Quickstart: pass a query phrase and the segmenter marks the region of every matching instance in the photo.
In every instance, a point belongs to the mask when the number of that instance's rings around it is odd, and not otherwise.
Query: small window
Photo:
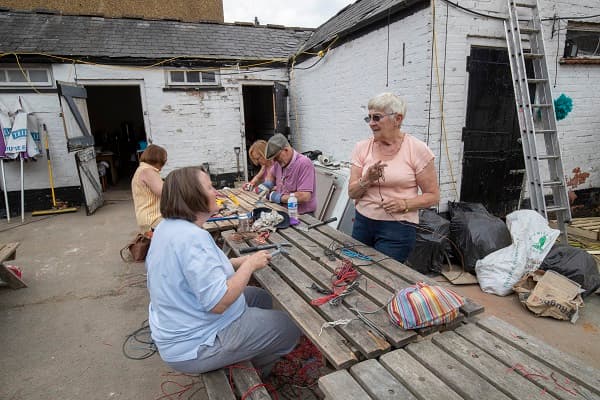
[[[600,23],[593,23],[568,21],[566,37],[565,41],[564,58],[578,58],[600,57]]]
[[[49,68],[39,67],[25,67],[19,68],[18,66],[10,67],[0,67],[0,87],[12,87],[17,86],[21,87],[26,86],[33,86],[37,87],[44,86],[53,86],[50,70]]]
[[[186,71],[176,70],[168,71],[168,85],[173,86],[193,86],[214,85],[218,85],[217,74],[214,72],[196,71],[192,70]]]

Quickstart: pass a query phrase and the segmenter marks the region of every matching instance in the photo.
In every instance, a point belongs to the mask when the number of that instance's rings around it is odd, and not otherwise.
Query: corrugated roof
[[[359,30],[379,20],[387,18],[388,14],[392,15],[415,4],[423,2],[426,0],[359,0],[354,3],[344,8],[333,17],[317,28],[314,32],[301,48],[306,51],[320,47],[331,42],[337,36],[341,38]]]
[[[91,16],[58,15],[54,14],[0,10],[0,52],[25,52],[67,56],[86,56],[95,57],[159,59],[186,56],[212,59],[255,60],[267,60],[275,58],[287,58],[294,53],[310,34],[313,30],[306,28],[287,28],[283,29],[271,26],[249,26],[245,24],[190,23],[162,20],[151,20],[120,18],[107,18]]]

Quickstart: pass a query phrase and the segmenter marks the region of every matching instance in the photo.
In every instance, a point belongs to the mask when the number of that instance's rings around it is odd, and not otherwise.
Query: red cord
[[[247,397],[254,391],[259,388],[263,387],[267,389],[273,396],[275,400],[278,400],[278,396],[275,388],[271,385],[267,383],[258,383],[249,388],[246,392],[242,395],[241,400],[246,400]]]

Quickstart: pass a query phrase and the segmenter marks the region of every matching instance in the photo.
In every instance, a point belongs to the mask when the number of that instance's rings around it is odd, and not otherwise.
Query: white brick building
[[[357,141],[370,135],[370,131],[363,121],[368,99],[381,92],[388,91],[401,95],[408,101],[408,111],[402,129],[427,142],[436,156],[440,179],[442,211],[449,200],[467,200],[488,203],[504,202],[510,207],[510,199],[518,198],[520,175],[514,174],[504,178],[515,163],[522,162],[522,154],[515,142],[519,132],[509,138],[512,143],[502,143],[500,126],[510,127],[512,121],[501,121],[514,111],[514,97],[510,83],[508,61],[492,58],[506,56],[506,45],[502,18],[507,17],[507,0],[468,1],[459,3],[464,10],[447,1],[396,1],[386,2],[361,0],[349,6],[316,30],[303,47],[304,51],[314,53],[322,49],[326,56],[312,68],[303,70],[318,61],[318,56],[308,55],[295,64],[290,84],[290,124],[295,141],[301,150],[319,149],[343,161],[348,161],[353,147]],[[600,34],[600,17],[580,18],[600,14],[600,4],[596,1],[554,1],[540,0],[540,9],[544,28],[545,46],[555,98],[564,93],[573,99],[574,109],[558,126],[566,177],[573,178],[575,167],[590,174],[586,181],[574,188],[581,189],[600,186],[600,115],[596,101],[600,90],[600,51],[593,58],[580,42],[578,57],[564,58],[565,36],[584,31],[599,44]],[[482,126],[496,126],[486,133]],[[473,14],[467,9],[493,18]],[[477,117],[496,121],[477,121]],[[504,87],[504,93],[495,93]],[[508,81],[502,79],[500,71]]]
[[[310,30],[246,24],[190,23],[45,14],[26,12],[0,11],[0,52],[0,103],[12,111],[18,99],[47,127],[58,198],[75,202],[81,201],[81,183],[73,152],[69,152],[61,113],[68,108],[64,98],[59,102],[60,83],[75,84],[85,87],[90,125],[86,128],[94,138],[98,161],[107,161],[111,167],[109,181],[127,183],[136,164],[140,140],[160,145],[168,150],[168,161],[163,173],[182,166],[206,164],[218,184],[230,183],[239,175],[243,179],[248,172],[245,148],[256,139],[267,138],[275,131],[287,132],[287,99],[281,95],[288,81],[287,59],[310,34]],[[26,210],[49,208],[49,184],[45,156],[37,162],[25,162]],[[13,212],[18,208],[20,181],[19,162],[5,162],[7,187]],[[27,82],[23,74],[38,81]]]

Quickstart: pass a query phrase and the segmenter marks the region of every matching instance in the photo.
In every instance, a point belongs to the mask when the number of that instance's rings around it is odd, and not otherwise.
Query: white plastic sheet
[[[506,218],[507,225],[511,234],[512,241],[511,245],[490,254],[484,258],[477,261],[475,269],[480,286],[483,291],[501,296],[505,296],[513,292],[512,286],[527,273],[538,269],[559,235],[560,231],[549,228],[546,219],[533,210],[519,210],[509,214]]]

